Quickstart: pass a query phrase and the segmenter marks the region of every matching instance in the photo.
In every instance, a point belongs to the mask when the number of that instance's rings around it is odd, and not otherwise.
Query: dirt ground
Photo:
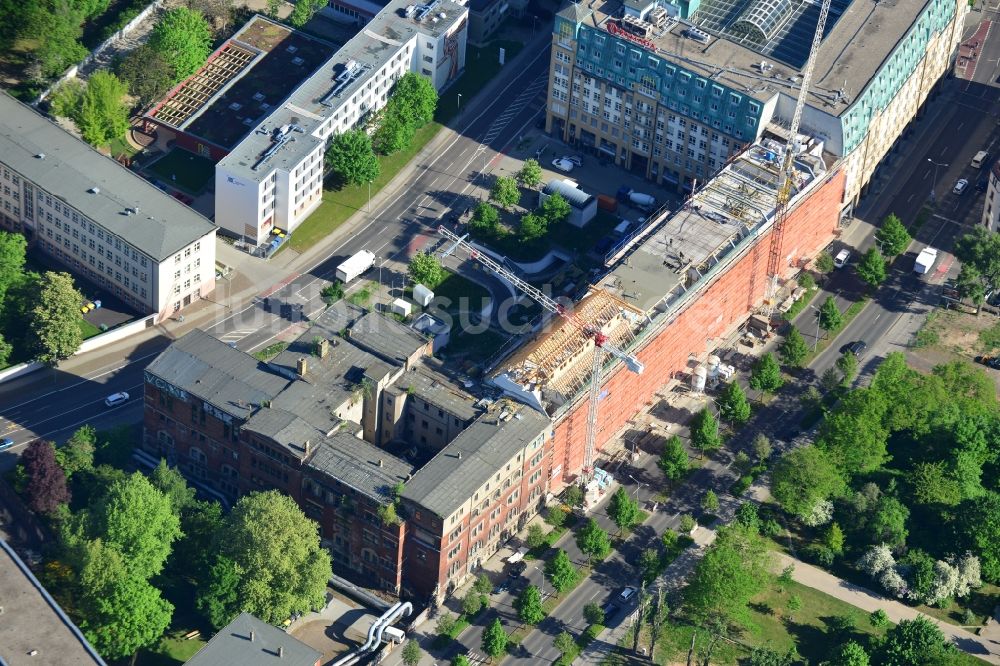
[[[980,339],[980,333],[994,327],[1000,330],[1000,318],[987,314],[976,315],[952,310],[937,309],[933,312],[912,347],[906,351],[908,362],[914,367],[923,371],[929,371],[936,365],[956,360],[962,360],[972,363],[975,356],[986,354],[991,356],[1000,355],[1000,348],[989,349]],[[1000,394],[1000,371],[976,363],[976,365],[994,379]]]
[[[294,637],[315,649],[323,652],[321,663],[326,664],[331,660],[346,653],[349,647],[333,636],[340,636],[327,620],[316,620],[296,629],[293,633]]]

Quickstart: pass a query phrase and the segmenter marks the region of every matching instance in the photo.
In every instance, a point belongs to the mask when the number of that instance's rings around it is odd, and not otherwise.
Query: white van
[[[843,249],[838,253],[834,259],[834,264],[835,268],[843,268],[847,264],[851,254],[849,250]]]
[[[971,162],[971,167],[978,169],[982,167],[989,159],[989,155],[987,151],[981,150],[974,156]]]

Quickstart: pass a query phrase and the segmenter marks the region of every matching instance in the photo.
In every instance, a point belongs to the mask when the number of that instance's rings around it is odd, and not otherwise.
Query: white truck
[[[915,273],[923,275],[929,273],[937,259],[938,252],[935,248],[929,247],[925,247],[918,255],[915,261],[914,268]]]
[[[343,283],[346,284],[352,281],[374,266],[376,258],[373,252],[367,250],[363,250],[350,257],[339,265],[336,270],[336,278]]]

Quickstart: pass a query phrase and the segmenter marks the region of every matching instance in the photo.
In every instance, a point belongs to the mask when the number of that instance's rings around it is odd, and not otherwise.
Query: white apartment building
[[[142,314],[156,314],[159,321],[212,292],[215,282],[215,228],[211,222],[57,126],[34,110],[2,92],[0,104],[0,227],[25,234],[30,246],[49,255],[73,273],[94,282]]]
[[[982,222],[983,226],[989,230],[995,232],[1000,232],[1000,161],[993,163],[988,170],[987,176],[987,191],[984,203]]]
[[[394,82],[410,70],[428,77],[439,91],[464,69],[468,9],[451,0],[437,0],[427,5],[415,5],[402,0],[394,0],[268,114],[217,164],[215,174],[216,224],[227,232],[256,245],[263,243],[275,227],[291,232],[322,203],[325,147],[331,135],[353,128],[385,105]]]

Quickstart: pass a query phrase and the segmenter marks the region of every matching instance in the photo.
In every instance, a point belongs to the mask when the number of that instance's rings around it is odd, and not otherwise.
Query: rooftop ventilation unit
[[[291,61],[293,65],[300,66],[304,63],[304,59],[300,57],[296,56]]]
[[[236,111],[242,108],[242,104],[238,102],[233,102],[227,107],[231,110]]]
[[[298,49],[299,48],[293,45],[289,45],[286,48],[286,52],[294,54]]]
[[[100,192],[100,188],[96,186],[89,188],[88,192],[92,194],[99,194]]]
[[[763,60],[758,63],[758,68],[761,73],[764,74],[772,70],[773,69],[773,65],[765,60]]]
[[[264,100],[265,99],[265,95],[264,94],[260,92],[256,92],[253,96],[253,100],[260,102]]]
[[[621,19],[622,28],[630,33],[644,38],[648,37],[652,29],[652,25],[644,20],[635,17],[628,14],[624,14]]]
[[[650,11],[646,18],[646,20],[657,28],[662,29],[668,21],[669,15],[665,8],[658,6]]]
[[[335,85],[327,95],[319,101],[323,106],[332,107],[331,100],[339,95],[348,87],[361,76],[368,67],[360,64],[353,60],[348,60],[343,66],[342,70],[334,79]]]
[[[434,0],[428,4],[417,5],[416,8],[414,17],[416,21],[420,22],[421,21],[436,8],[440,1],[441,0]]]
[[[46,157],[45,153],[39,152],[41,153],[38,153],[34,156],[38,159],[43,159]]]
[[[709,34],[697,28],[692,27],[684,31],[685,36],[693,40],[706,45],[710,40]]]
[[[292,132],[297,132],[304,133],[303,129],[297,125],[290,124],[286,124],[274,130],[271,135],[271,144],[261,155],[255,164],[251,167],[253,171],[257,171],[259,167],[266,163],[278,150],[289,142],[295,140],[291,136]]]
[[[404,14],[407,19],[408,18],[412,17],[416,11],[417,7],[414,5],[409,5],[405,7]]]

